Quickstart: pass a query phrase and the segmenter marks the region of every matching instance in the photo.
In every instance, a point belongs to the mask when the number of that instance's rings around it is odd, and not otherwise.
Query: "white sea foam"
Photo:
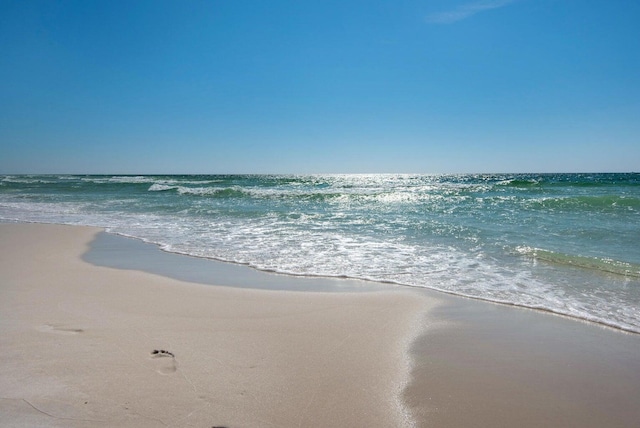
[[[148,191],[165,191],[169,190],[176,189],[179,187],[177,186],[168,185],[166,184],[154,183],[149,187]]]

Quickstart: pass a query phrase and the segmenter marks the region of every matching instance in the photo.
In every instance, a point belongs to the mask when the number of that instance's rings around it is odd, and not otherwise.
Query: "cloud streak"
[[[427,16],[426,21],[430,23],[439,24],[449,24],[466,19],[478,13],[503,7],[515,2],[516,0],[483,0],[464,4],[452,10],[443,12],[433,13]]]

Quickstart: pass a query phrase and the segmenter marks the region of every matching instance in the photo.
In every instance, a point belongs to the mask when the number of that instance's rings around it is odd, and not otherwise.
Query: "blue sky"
[[[625,0],[564,0],[280,1],[211,0],[207,1],[0,1],[0,173],[352,173],[401,172],[414,173],[640,171],[640,2]]]

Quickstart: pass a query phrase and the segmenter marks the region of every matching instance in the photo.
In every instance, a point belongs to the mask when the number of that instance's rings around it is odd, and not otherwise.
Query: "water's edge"
[[[84,261],[96,266],[139,271],[160,275],[182,281],[209,285],[226,286],[253,289],[295,291],[332,292],[368,292],[389,290],[398,286],[354,279],[298,276],[262,271],[244,265],[166,251],[158,245],[136,238],[102,231],[98,233],[82,257]]]
[[[455,298],[474,301],[532,311],[556,316],[622,332],[640,335],[637,331],[619,326],[573,316],[543,308],[532,307],[474,296],[469,296],[432,288],[414,286],[389,282],[380,282],[349,278],[339,278],[297,275],[264,271],[247,265],[172,252],[165,250],[158,245],[139,238],[103,231],[97,234],[82,258],[86,262],[98,266],[120,269],[140,271],[172,278],[181,281],[217,286],[227,286],[240,288],[305,292],[372,292],[403,288],[433,296],[444,295]]]

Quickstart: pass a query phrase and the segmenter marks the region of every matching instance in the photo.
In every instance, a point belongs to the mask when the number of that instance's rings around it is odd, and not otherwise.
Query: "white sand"
[[[413,292],[398,290],[368,293],[326,293],[247,290],[185,283],[152,274],[98,267],[85,263],[79,258],[99,229],[37,224],[0,224],[0,426],[121,427],[169,426],[184,427],[236,427],[343,426],[392,427],[411,424],[407,412],[398,398],[409,374],[408,345],[424,320],[425,311],[435,303]],[[153,355],[154,350],[168,351]]]

